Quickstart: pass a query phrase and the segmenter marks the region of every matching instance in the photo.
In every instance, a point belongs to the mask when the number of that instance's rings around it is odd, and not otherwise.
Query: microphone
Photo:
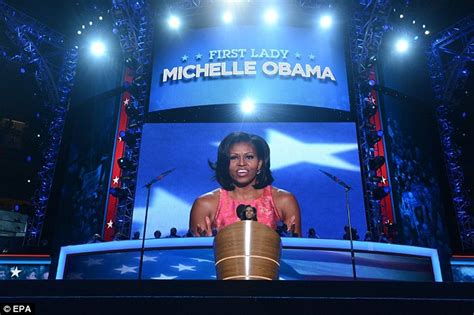
[[[177,168],[173,168],[173,169],[168,170],[162,173],[156,177],[152,179],[149,183],[146,184],[142,187],[146,187],[148,188],[155,184],[156,182],[160,181],[165,177],[175,170]]]
[[[320,169],[318,170],[330,178],[338,184],[342,186],[348,191],[352,189],[352,188],[340,179],[334,175],[331,174]]]

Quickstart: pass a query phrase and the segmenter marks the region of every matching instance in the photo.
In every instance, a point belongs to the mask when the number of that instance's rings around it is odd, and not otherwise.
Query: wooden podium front
[[[281,240],[278,234],[266,225],[253,221],[241,221],[226,227],[218,232],[214,240],[214,253],[217,279],[222,280],[278,280],[281,250]]]

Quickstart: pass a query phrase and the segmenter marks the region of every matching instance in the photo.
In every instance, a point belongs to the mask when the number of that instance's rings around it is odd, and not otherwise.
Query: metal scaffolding
[[[54,31],[0,0],[0,15],[5,27],[5,33],[14,46],[2,50],[2,56],[9,61],[22,65],[34,65],[35,73],[35,79],[40,91],[45,108],[49,113],[50,119],[44,122],[48,132],[47,139],[41,147],[42,159],[42,164],[38,174],[38,186],[33,197],[34,214],[29,220],[25,237],[24,244],[30,246],[35,246],[39,244],[46,213],[63,132],[65,115],[67,110],[76,70],[78,53],[76,49],[67,49],[63,35]]]
[[[463,88],[469,75],[465,68],[467,63],[474,61],[474,15],[471,15],[440,33],[433,41],[428,54],[428,62],[433,90],[439,103],[436,109],[437,117],[451,191],[452,201],[456,215],[462,248],[465,252],[474,250],[474,215],[469,210],[471,203],[464,182],[464,172],[460,164],[461,151],[455,140],[455,127],[450,117],[452,113],[459,104],[460,98],[455,92]]]

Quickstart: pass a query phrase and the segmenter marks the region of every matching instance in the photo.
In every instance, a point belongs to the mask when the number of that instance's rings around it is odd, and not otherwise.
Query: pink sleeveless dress
[[[228,191],[224,189],[220,189],[219,205],[212,226],[218,230],[219,230],[226,226],[234,223],[240,221],[236,213],[236,209],[240,204],[251,205],[257,209],[257,218],[258,222],[266,225],[273,229],[276,229],[277,222],[281,220],[272,197],[271,190],[272,192],[272,186],[268,185],[263,190],[262,196],[253,200],[235,200],[231,198]]]

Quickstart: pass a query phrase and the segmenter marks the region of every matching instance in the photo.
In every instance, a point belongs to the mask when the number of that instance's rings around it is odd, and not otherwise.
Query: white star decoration
[[[114,270],[120,271],[120,274],[131,273],[137,273],[136,269],[139,267],[131,267],[124,265],[123,264],[121,268],[115,268]]]
[[[386,178],[382,176],[382,182],[384,185],[387,181],[387,179]]]
[[[129,103],[130,99],[128,98],[126,98],[123,103],[124,106],[127,106]]]
[[[158,277],[151,277],[151,279],[158,280],[169,280],[177,278],[177,276],[167,276],[163,274],[159,274],[161,275]]]
[[[359,166],[351,164],[336,156],[336,154],[358,149],[357,143],[305,143],[291,137],[273,129],[267,129],[267,135],[268,143],[272,152],[272,170],[283,168],[300,163],[306,163],[353,171],[360,171]]]
[[[177,265],[179,266],[171,266],[171,267],[179,269],[177,270],[179,271],[197,271],[193,268],[196,268],[196,266],[189,266],[181,264]]]
[[[187,61],[189,57],[187,55],[183,55],[185,56],[182,56],[181,60],[182,58],[182,62],[187,62]]]
[[[295,55],[296,58],[299,59],[301,58],[301,54],[298,52],[296,52]]]
[[[148,261],[152,262],[156,262],[156,259],[159,257],[155,256],[148,256],[144,255],[143,258],[143,262],[147,262]],[[141,257],[134,257],[139,260],[140,260]]]
[[[113,184],[118,184],[119,180],[119,177],[115,176],[117,177],[113,178]]]
[[[113,222],[111,219],[107,224],[107,228],[112,228],[113,224]]]
[[[314,60],[315,58],[315,56],[311,53],[309,56],[309,58],[310,60]]]
[[[98,265],[102,265],[103,259],[95,259],[91,257],[89,257],[88,260],[84,261],[84,263],[85,263],[89,266]]]
[[[16,265],[15,267],[10,269],[11,273],[12,273],[11,278],[15,277],[17,278],[19,277],[19,273],[23,271],[19,269],[18,268]]]
[[[202,54],[199,53],[195,56],[196,60],[200,60],[202,58]]]

